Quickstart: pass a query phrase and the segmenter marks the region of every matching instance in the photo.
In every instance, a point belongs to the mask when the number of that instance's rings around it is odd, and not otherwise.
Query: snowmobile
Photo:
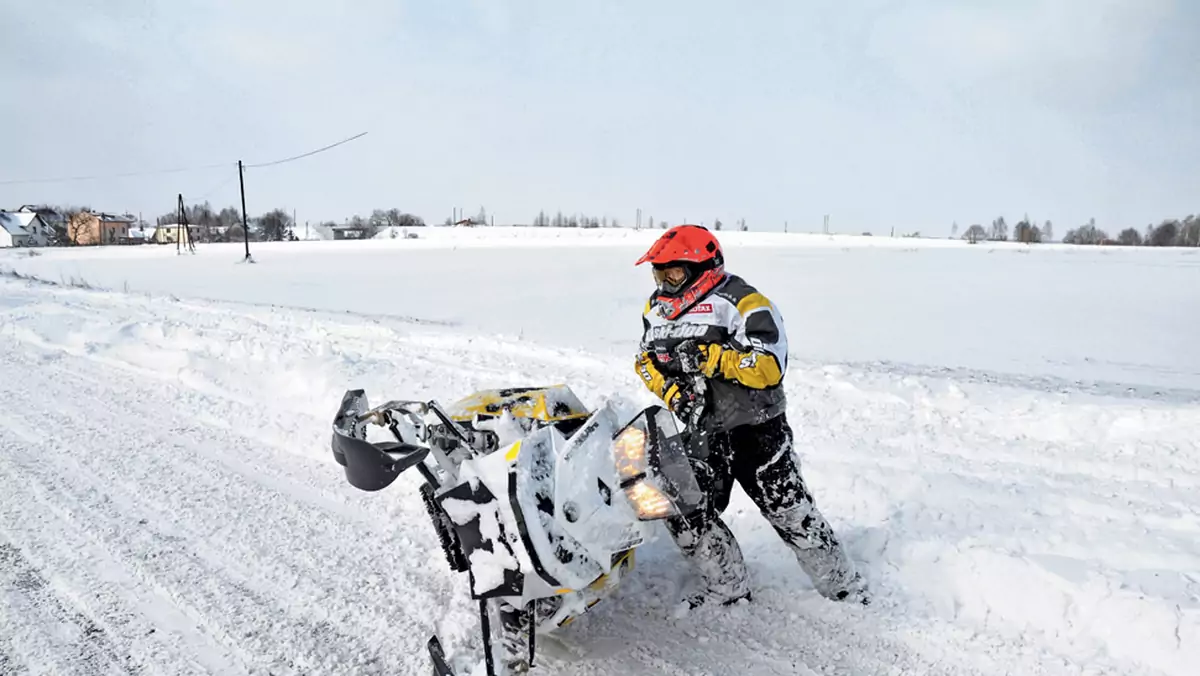
[[[699,510],[704,501],[673,414],[657,405],[637,410],[615,399],[590,412],[566,385],[477,391],[445,408],[435,401],[395,400],[370,408],[364,390],[347,390],[333,422],[332,451],[350,484],[363,491],[380,491],[413,467],[424,477],[418,488],[451,571],[468,573],[472,600],[477,601],[486,673],[491,676],[527,673],[534,664],[537,637],[569,624],[612,593],[633,567],[635,549],[649,541],[654,521]],[[454,676],[455,672],[436,633],[426,643],[435,676]]]

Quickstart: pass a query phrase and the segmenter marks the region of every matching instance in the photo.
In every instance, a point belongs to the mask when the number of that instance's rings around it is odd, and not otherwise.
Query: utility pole
[[[182,194],[177,194],[177,216],[176,220],[177,242],[177,254],[178,256],[181,252],[180,228],[185,217],[186,212],[184,206]]]
[[[245,256],[244,261],[252,263],[254,262],[250,254],[248,240],[248,222],[246,210],[244,183],[244,167],[243,163],[240,159],[238,163],[242,210],[242,215],[245,250]]]
[[[186,247],[191,253],[195,254],[195,248],[190,235],[190,226],[187,220],[187,215],[182,194],[178,194],[178,205],[177,203],[178,214],[176,226],[177,234],[177,255],[181,255],[184,247],[184,238],[187,239]]]

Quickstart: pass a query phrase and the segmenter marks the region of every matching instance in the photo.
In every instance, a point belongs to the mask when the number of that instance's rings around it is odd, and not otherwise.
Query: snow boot
[[[718,517],[705,523],[687,522],[683,520],[668,520],[666,525],[681,552],[699,574],[702,585],[701,589],[687,596],[682,602],[689,609],[715,601],[725,606],[750,597],[747,568],[739,545],[725,522]]]
[[[866,606],[869,602],[865,579],[855,570],[844,549],[827,521],[810,500],[804,500],[787,509],[767,514],[767,519],[794,554],[801,567],[810,578],[816,590],[824,597],[839,601],[856,601]]]

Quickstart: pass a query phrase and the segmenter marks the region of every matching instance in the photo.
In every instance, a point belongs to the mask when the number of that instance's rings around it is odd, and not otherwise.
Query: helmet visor
[[[683,266],[675,264],[665,264],[661,265],[654,265],[652,269],[654,278],[657,288],[666,293],[676,293],[685,286],[689,278],[688,270]]]

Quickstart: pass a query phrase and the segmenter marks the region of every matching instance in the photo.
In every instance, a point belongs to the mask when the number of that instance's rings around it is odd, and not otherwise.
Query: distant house
[[[185,244],[194,239],[197,226],[191,225],[185,228],[181,224],[171,223],[146,228],[143,235],[144,241],[159,244],[172,244],[181,241]],[[132,230],[131,235],[139,232],[139,230]]]
[[[334,240],[359,239],[367,238],[371,231],[371,227],[368,225],[361,226],[355,225],[336,225],[331,228]]]
[[[137,220],[131,216],[123,216],[99,212],[80,212],[71,218],[67,226],[67,234],[71,242],[77,245],[89,245],[118,244],[128,241],[130,228]]]
[[[0,211],[0,228],[4,229],[0,236],[0,247],[29,246],[40,247],[49,245],[55,238],[54,230],[37,212],[27,211],[10,212],[6,211]]]
[[[24,227],[12,212],[0,212],[0,248],[25,247],[30,246],[30,233],[24,229]]]
[[[40,216],[41,220],[47,227],[46,236],[48,245],[57,245],[65,239],[67,216],[52,207],[41,205],[24,205],[15,211],[19,213],[35,213]]]

